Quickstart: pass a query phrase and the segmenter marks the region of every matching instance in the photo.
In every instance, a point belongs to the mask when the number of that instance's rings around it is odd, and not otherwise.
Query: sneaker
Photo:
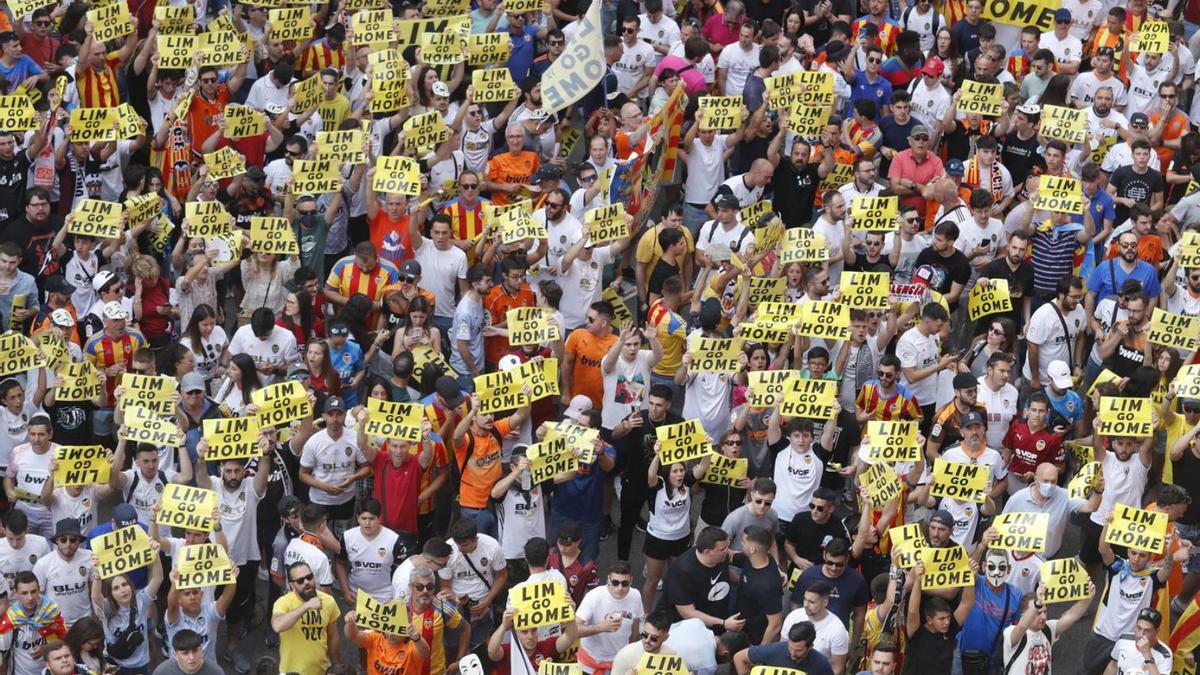
[[[239,673],[250,673],[252,670],[252,666],[249,660],[239,651],[227,651],[225,655],[226,659],[230,661],[233,665],[235,670]]]
[[[639,518],[634,526],[634,530],[643,534],[647,533],[645,521]]]
[[[602,528],[600,538],[601,541],[607,541],[613,533],[615,529],[615,527],[611,519],[606,517],[602,524]]]

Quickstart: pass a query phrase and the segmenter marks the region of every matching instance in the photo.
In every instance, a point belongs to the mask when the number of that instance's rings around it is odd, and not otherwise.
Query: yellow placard
[[[774,212],[773,202],[770,200],[759,200],[752,204],[741,209],[738,214],[738,220],[747,227],[756,228],[764,215]]]
[[[299,255],[299,247],[291,224],[288,219],[281,217],[274,217],[252,216],[250,224],[250,250],[256,253],[265,253],[285,255]]]
[[[508,244],[522,241],[528,239],[544,239],[548,234],[544,223],[533,220],[529,212],[524,208],[509,208],[496,214],[494,221],[501,231],[502,242]]]
[[[1191,230],[1183,232],[1181,240],[1181,247],[1179,259],[1179,267],[1186,269],[1200,267],[1200,232]]]
[[[837,393],[837,382],[832,380],[819,380],[796,377],[786,381],[782,401],[780,405],[780,415],[784,417],[794,417],[827,420],[833,416],[833,407]]]
[[[82,402],[94,400],[103,392],[94,366],[89,362],[80,362],[78,363],[66,363],[57,373],[62,381],[55,391],[55,400],[59,402]]]
[[[577,663],[556,663],[548,660],[544,660],[539,664],[538,675],[583,675],[582,667]]]
[[[603,41],[604,32],[601,18],[600,3],[592,3],[584,16],[569,48],[570,58],[557,58],[542,75],[542,109],[548,112],[557,112],[578,101],[602,81],[606,69],[605,55]]]
[[[766,408],[776,406],[782,401],[788,380],[792,378],[800,379],[800,370],[763,370],[761,371],[748,371],[747,376],[749,390],[747,394],[747,403],[754,408]]]
[[[560,326],[553,319],[547,308],[537,307],[517,307],[507,311],[506,316],[509,344],[515,346],[534,345],[561,340]]]
[[[118,126],[118,139],[130,140],[138,138],[143,132],[143,120],[128,102],[120,104],[117,108]]]
[[[147,534],[140,525],[134,524],[108,532],[92,539],[90,543],[94,555],[95,571],[99,578],[106,579],[151,565],[157,558]]]
[[[1064,444],[1066,448],[1070,453],[1073,461],[1076,465],[1081,466],[1094,461],[1095,451],[1093,446],[1082,445],[1077,443],[1068,441]]]
[[[855,162],[843,163],[837,162],[834,166],[833,170],[819,183],[818,187],[819,193],[829,190],[837,189],[853,180]]]
[[[210,22],[208,31],[198,35],[197,46],[197,51],[203,55],[203,65],[210,65],[220,68],[232,68],[241,63],[247,62],[250,52],[250,37],[229,28],[222,28],[215,26],[215,22]]]
[[[892,551],[896,552],[897,564],[904,569],[910,569],[921,561],[920,551],[929,545],[919,522],[906,525],[889,528],[887,535],[892,544]]]
[[[866,488],[872,504],[878,507],[898,497],[903,491],[903,485],[893,467],[882,462],[870,465],[861,475],[861,482]]]
[[[179,590],[229,585],[236,582],[236,570],[223,550],[216,544],[199,544],[195,545],[184,545],[178,549],[176,570],[179,574],[174,586]]]
[[[782,277],[752,277],[748,280],[750,284],[749,295],[749,302],[752,306],[765,302],[779,302],[783,300],[786,292],[786,279]]]
[[[1045,553],[1049,521],[1049,516],[1045,513],[1006,512],[997,516],[992,524],[999,536],[990,544],[990,548],[1026,552]]]
[[[557,476],[575,472],[579,467],[579,458],[570,452],[565,438],[561,437],[555,437],[528,446],[526,455],[530,462],[531,483],[536,485],[552,479]]]
[[[368,9],[354,13],[351,18],[351,26],[355,45],[363,45],[371,47],[373,51],[386,46],[395,39],[392,16],[390,10],[376,9]]]
[[[343,185],[343,178],[340,172],[340,163],[331,158],[322,158],[318,159],[304,160],[299,159],[293,160],[293,183],[291,188],[293,195],[314,195],[341,192]]]
[[[396,600],[386,603],[380,603],[360,588],[357,591],[355,607],[355,624],[359,629],[371,630],[390,635],[405,635],[410,621],[407,604],[404,600]]]
[[[44,330],[34,334],[37,345],[45,360],[46,367],[58,374],[64,381],[70,378],[86,377],[88,373],[92,373],[95,369],[78,368],[72,371],[67,371],[66,365],[74,365],[69,363],[69,351],[65,340],[52,331]],[[55,400],[61,400],[62,384],[56,390]],[[90,362],[85,361],[80,363],[90,366]]]
[[[1010,312],[1012,311],[1012,301],[1008,281],[1004,279],[989,279],[987,284],[976,283],[970,292],[968,298],[968,312],[969,320],[973,322],[983,317]]]
[[[29,15],[34,11],[43,7],[47,7],[56,4],[54,0],[8,0],[7,5],[13,18],[20,20]]]
[[[521,382],[516,379],[514,373],[510,371],[500,371],[491,373],[484,373],[474,378],[476,410],[477,414],[493,414],[505,411],[509,411],[529,405],[529,400],[525,393]]]
[[[802,304],[801,321],[795,331],[798,335],[837,341],[850,339],[850,308],[845,304],[827,301],[814,301]]]
[[[417,196],[421,193],[419,167],[416,161],[409,157],[384,155],[377,158],[371,189],[376,192],[402,194],[409,196]]]
[[[25,372],[45,365],[45,358],[38,347],[26,336],[22,334],[9,332],[0,337],[0,377]],[[23,300],[25,296],[16,296]]]
[[[898,210],[898,196],[891,196],[869,197],[860,195],[853,198],[851,206],[851,226],[852,230],[867,231],[891,232],[897,230],[895,218]]]
[[[161,446],[179,447],[180,443],[180,432],[175,423],[169,419],[160,416],[142,407],[126,407],[124,412],[125,432],[123,438],[127,441],[137,443],[148,443]]]
[[[403,125],[406,147],[410,148],[420,155],[430,152],[439,144],[445,141],[449,138],[450,131],[445,122],[441,112],[434,110],[427,113],[410,117]]]
[[[366,400],[368,419],[363,431],[368,435],[402,440],[411,443],[421,442],[423,413],[424,409],[420,404],[410,403],[391,402],[371,397]]]
[[[463,14],[470,11],[470,5],[469,0],[429,0],[424,4],[422,15],[429,18],[440,17],[448,17]]]
[[[158,68],[165,70],[185,70],[194,66],[197,51],[198,39],[195,35],[185,34],[160,34],[155,37],[158,57]],[[157,9],[163,9],[160,5]]]
[[[731,458],[716,452],[707,453],[711,461],[708,468],[699,482],[738,487],[748,474],[748,460],[744,458]]]
[[[827,124],[832,110],[832,106],[820,106],[797,103],[789,107],[788,125],[790,131],[804,138],[814,138],[819,136]]]
[[[413,355],[414,364],[413,369],[413,377],[419,382],[426,367],[431,366],[439,368],[442,373],[455,377],[459,374],[452,368],[440,351],[432,349],[429,345],[417,345],[411,350]]]
[[[270,39],[274,41],[297,41],[310,39],[313,35],[312,15],[307,7],[293,7],[289,8],[270,9],[268,14],[270,26]]]
[[[266,120],[264,115],[248,106],[237,104],[227,104],[224,111],[224,118],[226,125],[224,136],[229,139],[238,139],[259,136],[266,132]]]
[[[175,412],[175,401],[174,396],[178,385],[175,378],[168,376],[155,376],[126,372],[121,375],[120,386],[123,390],[122,395],[116,404],[123,410],[133,407],[139,407],[161,416],[173,416]]]
[[[1089,586],[1091,580],[1087,572],[1077,558],[1047,560],[1041,564],[1040,573],[1040,579],[1045,588],[1044,603],[1050,603],[1071,602],[1090,597]]]
[[[93,25],[92,38],[95,42],[106,43],[117,39],[129,34],[133,31],[133,25],[129,10],[128,4],[123,2],[112,2],[87,11],[87,21]]]
[[[612,308],[614,312],[614,319],[611,324],[619,330],[623,327],[630,324],[633,320],[632,314],[624,300],[613,286],[606,286],[601,295],[601,299],[609,304]]]
[[[73,213],[73,217],[67,228],[68,233],[95,237],[102,239],[110,239],[119,237],[121,233],[122,204],[89,198],[79,202]]]
[[[689,672],[682,656],[671,654],[672,655],[644,652],[636,665],[636,675],[688,675]]]
[[[1050,105],[1043,105],[1041,111],[1041,118],[1039,134],[1047,138],[1062,140],[1067,144],[1082,143],[1086,142],[1087,128],[1086,111],[1069,107]]]
[[[984,503],[990,479],[990,469],[987,465],[952,462],[937,457],[934,462],[934,483],[930,490],[930,496],[948,498],[964,502]]]
[[[313,412],[303,385],[296,381],[278,382],[256,390],[252,393],[251,402],[259,407],[258,416],[262,428],[276,426],[309,417]]]
[[[703,112],[701,129],[706,131],[713,130],[724,132],[732,132],[742,125],[742,112],[744,104],[741,96],[704,96],[699,99],[699,110]]]
[[[467,62],[471,65],[483,65],[502,64],[508,61],[511,49],[511,40],[506,32],[492,32],[490,33],[474,33],[469,36],[467,43],[468,53]],[[480,93],[477,83],[475,87],[476,97]]]
[[[701,458],[707,453],[711,451],[711,443],[706,432],[697,419],[690,419],[679,423],[659,426],[655,428],[656,437],[660,444],[659,451],[659,456],[662,466]]]
[[[1140,509],[1124,504],[1118,503],[1113,506],[1112,519],[1108,526],[1105,542],[1110,544],[1161,555],[1166,551],[1168,518],[1165,512]]]
[[[162,212],[162,197],[155,193],[132,196],[124,202],[124,206],[127,211],[126,216],[126,224],[130,227],[136,227],[151,220]]]
[[[461,36],[455,33],[426,33],[421,36],[419,46],[422,61],[432,65],[446,65],[464,63],[466,56],[464,50],[465,44]]]
[[[1052,32],[1054,28],[1054,14],[1061,6],[1060,0],[985,0],[983,9],[982,16],[991,21],[1015,26],[1022,28],[1029,26],[1036,26],[1044,33]]]
[[[794,262],[821,262],[829,260],[829,251],[824,235],[815,232],[807,228],[791,228],[786,230],[780,244],[779,257],[779,263],[785,265]]]
[[[737,373],[740,369],[739,356],[742,342],[738,339],[709,338],[697,336],[688,339],[688,352],[691,357],[691,363],[688,367],[689,371],[695,373]]]
[[[317,132],[315,143],[318,149],[316,158],[322,160],[331,160],[334,165],[349,164],[355,165],[365,163],[364,140],[365,136],[361,129],[339,131],[327,131]]]
[[[893,420],[887,421],[871,420],[867,422],[866,435],[862,444],[867,446],[867,460],[873,462],[893,463],[902,462],[915,462],[921,460],[922,450],[917,442],[918,422],[911,420]]]
[[[316,108],[324,98],[323,87],[320,74],[316,73],[292,85],[292,91],[293,97],[290,112],[299,115]]]
[[[506,0],[504,10],[509,14],[522,14],[539,11],[543,8],[544,4],[543,0],[512,0],[511,4]]]
[[[789,325],[772,322],[766,319],[759,318],[753,321],[744,321],[736,326],[735,333],[736,337],[744,341],[763,342],[774,344],[781,344],[790,340],[791,334]]]
[[[841,302],[852,308],[863,309],[877,309],[886,310],[891,308],[890,293],[891,282],[889,273],[883,272],[867,272],[845,271],[841,275],[840,290],[842,291]]]
[[[1068,177],[1063,177],[1046,175],[1040,178],[1037,192],[1034,202],[1034,209],[1070,214],[1081,215],[1084,207],[1082,189],[1079,179]]]
[[[232,227],[230,218],[228,213],[219,201],[207,201],[203,202],[186,202],[185,207],[185,232],[188,236],[209,239],[218,237],[229,231]]]
[[[1093,461],[1082,466],[1079,471],[1068,483],[1068,494],[1070,499],[1091,499],[1101,475],[1100,463]]]
[[[56,446],[55,451],[56,466],[53,477],[56,487],[81,486],[109,483],[110,462],[107,450],[98,444],[88,446]]]
[[[1169,24],[1164,21],[1148,21],[1143,22],[1137,32],[1132,51],[1140,53],[1166,54],[1169,50],[1170,37]]]
[[[213,180],[222,180],[234,177],[246,173],[245,159],[230,147],[226,146],[214,152],[204,154],[204,162],[208,167],[208,177]]]
[[[116,108],[75,108],[69,113],[70,142],[104,142],[118,140],[118,128],[119,118]]]
[[[1183,366],[1178,372],[1175,378],[1171,383],[1175,390],[1177,398],[1200,398],[1200,365],[1193,364]]]
[[[982,83],[970,80],[964,80],[960,90],[961,96],[957,106],[958,112],[993,117],[997,117],[1002,113],[1003,87],[1000,83]]]
[[[1117,382],[1122,378],[1106,368],[1095,378],[1087,393],[1090,397],[1095,390],[1097,385],[1106,382]]]
[[[551,580],[533,583],[526,582],[515,587],[510,594],[510,600],[514,608],[513,627],[517,630],[525,630],[544,626],[561,624],[574,619],[574,608],[567,596],[564,587],[557,581]]]
[[[169,483],[163,490],[160,510],[156,522],[160,525],[198,531],[211,532],[214,526],[213,513],[218,505],[218,497],[216,491],[174,483]]]
[[[37,114],[27,95],[7,95],[0,97],[0,130],[17,132],[37,128]]]
[[[514,370],[514,377],[529,389],[529,400],[533,402],[552,395],[560,395],[558,358],[543,358],[526,361]]]
[[[1101,436],[1124,436],[1143,437],[1153,434],[1152,412],[1153,406],[1151,399],[1147,398],[1115,397],[1102,397],[1100,401],[1099,420],[1096,431]]]
[[[801,671],[797,669],[774,666],[756,666],[751,666],[750,675],[805,675],[804,671]]]
[[[202,426],[203,436],[208,446],[205,457],[206,461],[219,462],[257,457],[262,454],[258,443],[261,427],[258,417],[245,417],[209,419],[203,420]]]
[[[1200,337],[1200,318],[1185,315],[1169,313],[1155,306],[1153,310],[1150,324],[1146,338],[1151,343],[1177,349],[1183,352],[1196,351]]]
[[[927,547],[921,550],[921,561],[924,566],[924,574],[921,580],[921,590],[926,591],[971,586],[975,584],[975,573],[971,571],[967,553],[960,544],[951,547],[939,548]]]
[[[593,208],[586,211],[584,220],[587,228],[587,235],[593,246],[625,238],[629,233],[623,203],[617,203]]]
[[[193,30],[196,18],[194,8],[191,4],[179,6],[159,5],[154,8],[154,18],[160,22],[160,34],[184,33]]]
[[[835,99],[833,75],[830,71],[800,71],[783,75],[765,78],[764,82],[771,95],[771,106],[778,108],[799,106],[832,109]]]

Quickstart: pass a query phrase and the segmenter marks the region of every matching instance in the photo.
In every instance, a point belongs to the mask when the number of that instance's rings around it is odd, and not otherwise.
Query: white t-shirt
[[[940,355],[940,337],[935,333],[925,337],[917,328],[913,327],[903,333],[897,343],[896,354],[900,361],[902,368],[927,368],[937,362]],[[936,377],[932,375],[913,383],[901,373],[901,382],[910,389],[920,405],[928,405],[936,401]]]
[[[918,233],[910,240],[901,239],[899,261],[892,275],[893,283],[910,283],[915,267],[915,263],[921,251],[929,247],[931,240],[928,234]],[[893,237],[899,236],[892,232],[885,234],[883,250],[890,254],[894,245]]]
[[[97,524],[97,508],[96,485],[84,486],[78,497],[73,497],[67,492],[67,488],[55,487],[53,494],[53,501],[50,509],[52,522],[56,523],[60,520],[67,518],[76,519],[80,524],[80,529],[84,534]]]
[[[908,89],[912,98],[912,116],[916,118],[920,124],[931,127],[936,123],[940,123],[951,103],[951,95],[940,82],[931,89],[925,85],[924,78],[918,78],[911,83]]]
[[[623,419],[635,410],[640,410],[645,406],[651,381],[650,372],[653,365],[653,351],[640,349],[633,361],[627,361],[619,354],[611,372],[603,373],[604,391],[601,426],[606,429],[612,429]]]
[[[931,5],[930,10],[924,14],[919,13],[915,5],[903,13],[901,20],[902,28],[918,33],[921,52],[926,53],[934,47],[936,34],[935,25],[939,27],[946,25],[945,20],[940,17],[936,9]]]
[[[1026,331],[1026,342],[1039,345],[1039,379],[1044,382],[1048,380],[1047,369],[1050,363],[1055,360],[1062,360],[1073,368],[1075,364],[1069,360],[1075,356],[1075,338],[1086,325],[1086,313],[1081,303],[1072,311],[1060,317],[1059,310],[1053,301],[1040,306],[1031,316]],[[1030,360],[1026,359],[1022,371],[1023,377],[1027,380],[1031,379]],[[1063,329],[1064,320],[1069,334],[1064,336]]]
[[[455,297],[459,279],[466,280],[467,264],[466,254],[456,246],[450,245],[447,250],[439,250],[430,239],[424,239],[420,247],[415,252],[414,258],[421,266],[421,276],[420,287],[432,292],[436,299],[434,315],[445,318],[452,318],[456,304]]]
[[[805,621],[813,623],[816,633],[816,637],[812,647],[831,661],[833,656],[847,656],[849,649],[849,635],[845,625],[833,612],[827,611],[824,617],[818,621],[813,621],[807,614],[803,607],[799,607],[788,614],[783,621],[781,635],[786,636],[792,626]]]
[[[759,67],[759,52],[761,48],[757,43],[753,44],[750,50],[744,50],[738,41],[724,47],[720,53],[717,64],[718,69],[726,71],[725,89],[722,93],[727,96],[741,96],[746,82],[750,74]]]
[[[184,347],[193,352],[195,363],[195,370],[207,381],[212,380],[215,372],[219,366],[221,354],[228,343],[228,338],[223,328],[217,324],[208,338],[201,338],[201,343],[199,351],[192,343],[191,338],[185,335],[180,338],[180,342]]]
[[[1125,103],[1126,88],[1123,82],[1112,73],[1107,79],[1100,80],[1094,71],[1088,71],[1078,75],[1072,84],[1070,91],[1071,97],[1078,99],[1091,110],[1096,90],[1102,87],[1109,87],[1113,90],[1114,107],[1120,107]]]
[[[305,563],[310,569],[318,586],[333,586],[333,574],[329,559],[324,550],[306,541],[301,537],[295,537],[288,544],[284,552],[284,566],[285,570],[293,564],[299,562]]]
[[[1090,40],[1092,32],[1105,20],[1105,9],[1099,0],[1062,0],[1061,8],[1071,11],[1072,23],[1068,33],[1081,41]],[[1044,46],[1045,33],[1039,41],[1039,46]]]
[[[687,176],[684,189],[686,203],[702,207],[708,204],[725,178],[723,155],[727,147],[728,135],[715,135],[711,145],[705,145],[698,136],[689,147],[687,155]]]
[[[70,560],[66,560],[56,551],[39,559],[33,570],[45,595],[58,603],[64,620],[68,627],[91,613],[90,583],[93,573],[93,551],[80,547]]]
[[[977,403],[984,406],[987,410],[987,428],[986,441],[988,446],[996,448],[1002,447],[1002,442],[1012,420],[1017,414],[1018,390],[1012,385],[1007,383],[998,391],[993,391],[985,382],[985,377],[979,377],[977,391]]]
[[[586,261],[579,257],[575,258],[568,269],[562,270],[560,261],[560,271],[557,280],[563,292],[559,308],[568,327],[579,327],[585,324],[586,314],[591,303],[598,301],[603,290],[602,279],[605,267],[612,261],[613,257],[609,245],[593,247],[590,260]]]
[[[823,215],[815,220],[812,226],[812,232],[822,234],[825,238],[826,244],[831,254],[841,251],[845,237],[845,229],[843,221],[832,223]],[[840,260],[828,265],[829,283],[830,288],[837,288],[840,282],[840,276],[844,268],[844,261]]]
[[[488,585],[494,583],[496,572],[506,568],[507,563],[498,541],[492,537],[484,534],[478,534],[476,549],[466,556],[460,552],[456,541],[449,541],[452,551],[446,566],[438,572],[440,579],[451,581],[451,589],[454,594],[461,596],[465,595],[477,601],[485,597],[488,592]],[[489,579],[487,584],[479,577],[476,571]]]
[[[265,340],[261,340],[253,334],[252,326],[247,324],[236,331],[229,345],[230,355],[247,354],[253,358],[256,366],[268,365],[274,367],[299,362],[300,357],[295,336],[292,332],[279,326],[274,326],[270,335]],[[274,374],[265,374],[260,371],[258,376],[264,387],[282,378]]]
[[[1164,58],[1154,70],[1150,72],[1141,62],[1131,64],[1127,73],[1129,80],[1129,87],[1125,112],[1126,116],[1131,116],[1139,111],[1148,115],[1159,109],[1158,87],[1167,80],[1170,73],[1170,63]]]
[[[478,129],[471,131],[464,123],[460,148],[465,158],[465,164],[467,168],[482,175],[486,173],[489,155],[493,147],[493,139],[495,132],[495,122],[489,119],[481,123]]]
[[[4,406],[0,406],[0,466],[5,468],[10,464],[13,448],[27,442],[28,422],[38,410],[33,404],[32,396],[27,395],[22,408],[19,413],[13,414]]]
[[[1101,468],[1105,481],[1105,486],[1100,505],[1090,516],[1091,521],[1101,526],[1116,504],[1121,503],[1130,505],[1140,503],[1147,483],[1149,468],[1143,464],[1140,456],[1136,453],[1123,463],[1115,453],[1110,451],[1105,453]]]
[[[664,541],[676,541],[689,537],[691,529],[690,517],[691,505],[691,490],[686,484],[680,489],[668,489],[665,479],[660,476],[656,487],[652,489],[649,502],[649,511],[646,530],[648,535]]]
[[[1066,63],[1079,62],[1082,57],[1082,41],[1068,30],[1068,34],[1063,38],[1058,38],[1052,30],[1041,34],[1038,47],[1050,50],[1055,56],[1057,63]]]
[[[48,450],[40,454],[34,451],[30,443],[24,443],[15,447],[7,471],[7,476],[14,480],[21,508],[28,514],[48,517],[49,513],[41,500],[42,488],[50,476],[49,465],[56,453],[57,444],[51,443]]]
[[[811,448],[802,452],[789,445],[775,456],[773,477],[777,486],[777,493],[773,507],[781,521],[791,522],[797,514],[808,512],[810,508],[812,495],[819,486],[823,471],[823,462]]]
[[[1103,334],[1111,331],[1114,321],[1128,320],[1128,311],[1118,305],[1115,296],[1110,295],[1101,300],[1096,305],[1092,317],[1099,323]],[[1100,336],[1098,335],[1090,353],[1090,360],[1098,364],[1103,362],[1099,348],[1101,341]],[[1115,315],[1113,309],[1116,309]]]
[[[1007,672],[1016,673],[1051,673],[1052,657],[1051,646],[1059,637],[1056,628],[1059,620],[1047,620],[1046,625],[1050,633],[1049,640],[1042,631],[1027,630],[1025,643],[1021,652],[1016,654],[1016,647],[1010,642],[1013,631],[1017,630],[1017,626],[1009,626],[1004,629],[1001,640],[1003,647],[1003,664],[1012,664]]]
[[[6,538],[0,538],[0,570],[8,582],[0,591],[0,596],[15,590],[13,583],[16,574],[23,571],[32,571],[37,561],[51,553],[52,549],[47,540],[41,535],[26,533],[24,544],[20,549],[14,549]]]
[[[330,437],[328,430],[324,429],[315,434],[306,441],[301,457],[301,467],[312,469],[314,478],[320,481],[335,484],[340,484],[356,472],[358,465],[367,463],[366,457],[356,444],[354,436],[344,429],[340,437],[336,440]],[[310,490],[310,498],[313,504],[330,505],[340,505],[351,501],[355,495],[354,486],[349,486],[340,494],[331,494],[315,487]]]
[[[632,46],[622,41],[622,57],[610,67],[617,78],[619,90],[624,91],[629,91],[640,81],[646,69],[654,66],[657,61],[657,52],[648,44],[637,38]],[[647,88],[642,88],[643,95],[648,92]]]
[[[1111,654],[1111,659],[1116,662],[1116,675],[1142,675],[1147,672],[1145,666],[1145,658],[1138,648],[1135,640],[1131,634],[1125,634],[1114,645]],[[1158,673],[1166,673],[1171,672],[1173,658],[1171,650],[1161,642],[1157,642],[1151,649],[1153,660]]]
[[[150,479],[146,479],[139,469],[135,467],[122,472],[125,478],[125,487],[123,491],[124,501],[133,505],[138,514],[138,518],[140,522],[148,523],[153,521],[153,516],[151,512],[153,505],[159,503],[166,484],[176,475],[175,471],[168,469],[162,470]],[[160,466],[162,466],[162,461],[160,456]],[[136,477],[136,485],[133,484]]]
[[[557,268],[560,264],[564,254],[582,235],[582,223],[575,217],[570,214],[564,214],[558,223],[554,223],[547,220],[545,208],[536,210],[533,214],[533,221],[544,223],[547,229],[547,250],[545,256],[541,259],[542,268],[536,276],[535,282],[556,278],[546,270],[551,267]],[[536,242],[531,242],[530,250],[536,247]]]
[[[546,505],[545,496],[539,486],[535,486],[526,496],[517,489],[509,489],[505,494],[497,515],[500,541],[506,559],[524,559],[524,544],[534,537],[545,538]]]
[[[975,460],[969,457],[959,444],[945,450],[942,457],[945,461],[967,464],[990,466],[990,481],[993,484],[1008,477],[1007,465],[1000,452],[989,446]]]
[[[766,186],[748,187],[745,182],[745,176],[748,174],[740,174],[729,178],[722,183],[722,187],[726,187],[732,195],[737,198],[741,207],[745,208],[761,200],[765,187]],[[746,223],[745,225],[749,227],[755,227],[758,223]]]
[[[639,15],[640,27],[638,36],[639,40],[648,40],[650,44],[668,48],[681,41],[681,34],[678,24],[664,13],[658,23],[653,23],[647,13]],[[664,56],[655,49],[654,54],[653,64],[656,68]]]
[[[180,609],[174,623],[167,619],[165,621],[167,636],[166,644],[170,645],[175,634],[182,630],[190,630],[195,632],[201,637],[205,661],[213,664],[217,663],[216,644],[220,624],[224,621],[224,615],[218,613],[215,602],[203,602],[198,615],[194,617]]]
[[[581,649],[594,659],[601,662],[612,661],[621,648],[628,644],[633,622],[641,620],[645,615],[639,590],[631,588],[626,596],[619,600],[613,597],[607,585],[590,590],[584,597],[576,611],[576,617],[581,623],[591,625],[606,623],[611,616],[619,614],[622,620],[619,628],[615,631],[598,633],[581,638]]]
[[[260,495],[255,492],[252,478],[244,477],[238,489],[231,491],[227,490],[223,481],[218,478],[214,479],[213,486],[217,493],[221,515],[221,523],[228,545],[227,553],[232,562],[240,566],[249,562],[261,560],[257,539],[257,509],[259,501],[265,494]]]

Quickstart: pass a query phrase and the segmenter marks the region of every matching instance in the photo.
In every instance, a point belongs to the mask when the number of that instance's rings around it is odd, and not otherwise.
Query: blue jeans
[[[446,357],[449,358],[450,349],[454,349],[450,346],[454,342],[451,336],[451,330],[453,326],[453,318],[434,316],[431,321],[432,325],[438,329],[442,337],[443,351]]]
[[[711,219],[705,209],[706,204],[694,204],[685,202],[683,205],[683,221],[685,226],[691,231],[694,240],[698,235],[700,228],[706,222]]]
[[[469,519],[474,521],[477,527],[479,533],[488,535],[494,537],[498,536],[497,522],[493,513],[488,509],[479,509],[467,507],[460,507],[460,517],[464,519]]]
[[[561,511],[552,509],[547,540],[553,545],[557,540],[557,531],[567,520],[575,520],[580,524],[582,535],[581,554],[583,561],[598,561],[600,539],[602,528],[602,520],[590,520],[574,519],[562,514]]]

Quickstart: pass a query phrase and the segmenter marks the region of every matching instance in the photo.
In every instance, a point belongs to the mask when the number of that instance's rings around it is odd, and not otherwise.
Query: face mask
[[[1038,483],[1038,490],[1042,497],[1049,498],[1053,492],[1054,484],[1048,484]]]
[[[316,214],[302,214],[300,218],[300,222],[304,225],[310,227],[316,224],[317,218]]]

